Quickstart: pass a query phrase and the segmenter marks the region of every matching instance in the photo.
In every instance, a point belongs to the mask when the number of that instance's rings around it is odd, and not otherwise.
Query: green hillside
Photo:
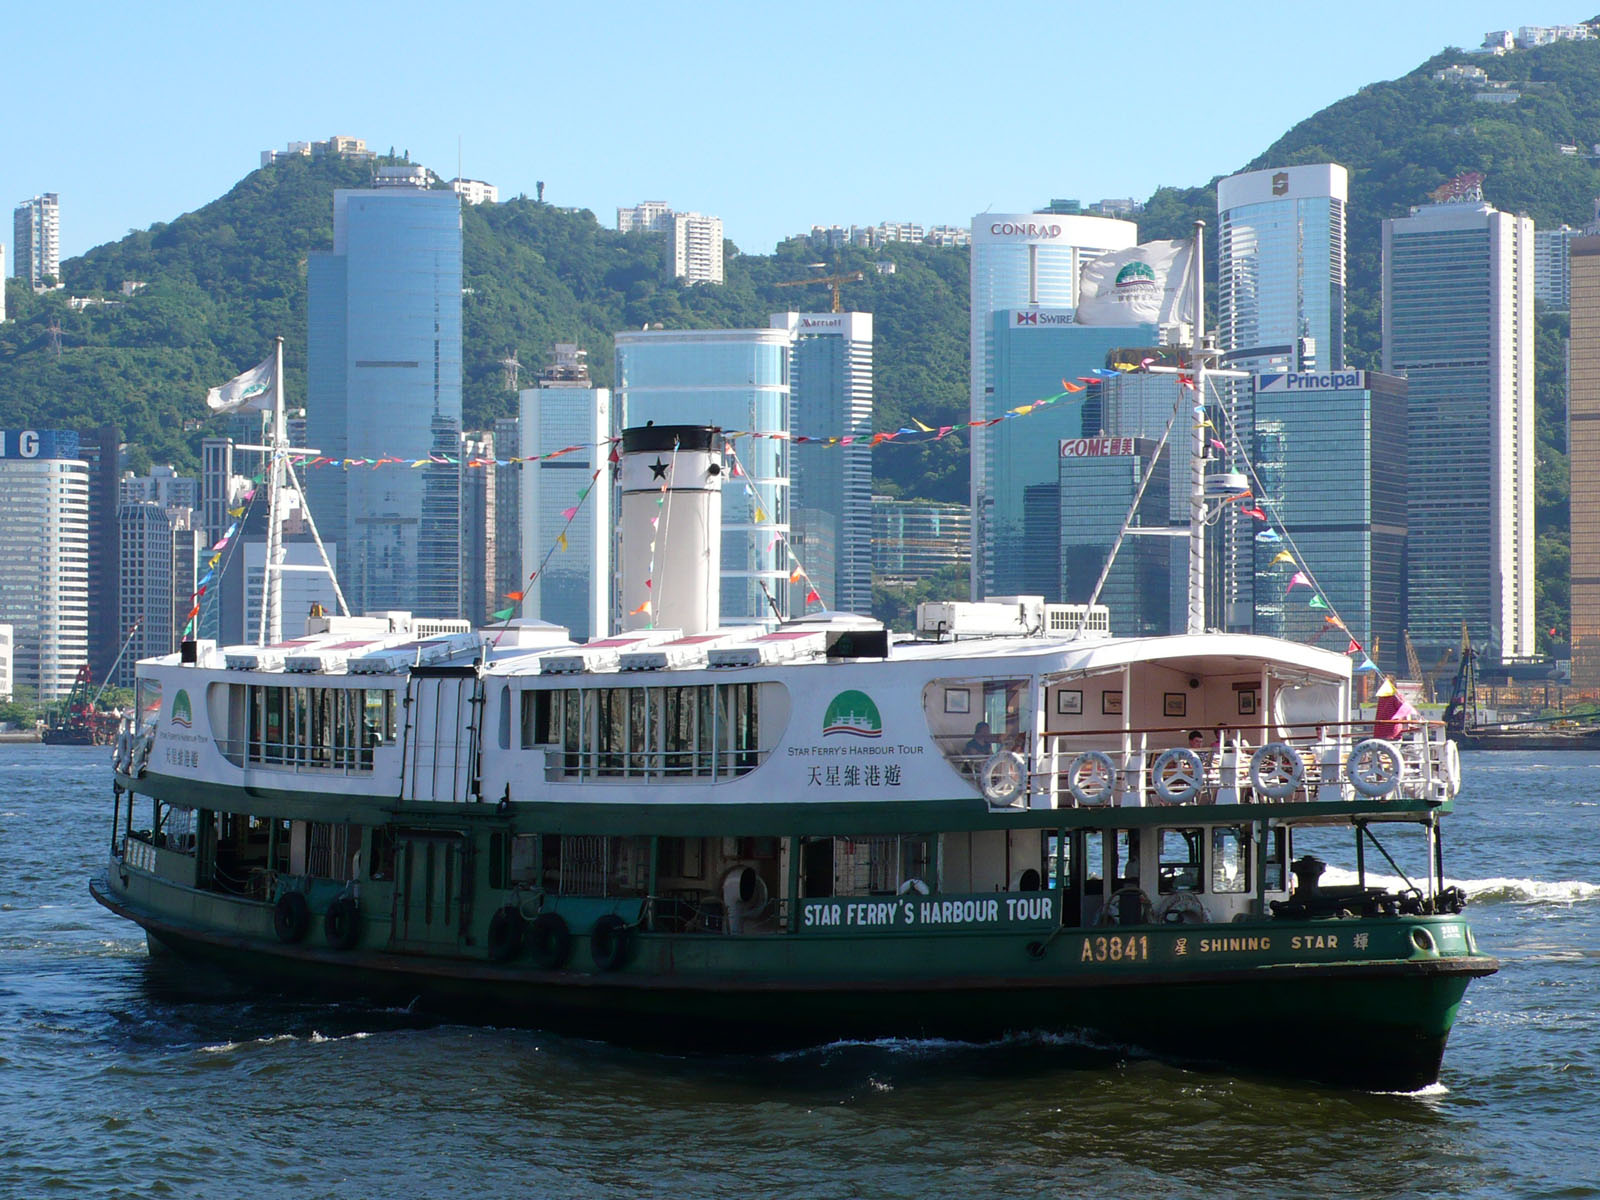
[[[297,159],[253,172],[212,204],[63,263],[67,289],[39,297],[10,284],[7,323],[0,325],[0,424],[87,425],[111,418],[123,426],[137,467],[160,460],[192,468],[205,430],[202,391],[260,359],[277,333],[285,335],[291,399],[304,395],[305,258],[330,246],[332,189],[368,185],[371,166],[334,159]],[[613,333],[658,323],[669,328],[764,325],[771,311],[825,308],[827,289],[774,286],[812,274],[820,257],[830,271],[864,270],[866,279],[846,287],[846,305],[875,314],[877,428],[958,423],[967,409],[967,252],[909,245],[821,253],[801,241],[785,243],[769,256],[729,252],[722,287],[687,287],[666,277],[662,239],[604,229],[590,212],[562,210],[521,197],[464,211],[465,411],[469,428],[513,411],[499,361],[514,352],[528,373],[545,363],[556,340],[583,344],[598,381],[610,383]],[[1380,221],[1402,214],[1459,171],[1483,171],[1487,198],[1502,209],[1530,214],[1541,228],[1587,223],[1600,190],[1600,170],[1584,153],[1600,140],[1600,42],[1559,44],[1495,58],[1445,51],[1400,79],[1376,83],[1298,123],[1254,160],[1231,170],[1332,160],[1350,168],[1347,345],[1352,365],[1376,367],[1380,350]],[[1565,437],[1565,313],[1539,313],[1537,355],[1540,629],[1566,628],[1567,472]],[[956,436],[931,447],[880,446],[875,452],[875,486],[886,493],[960,501],[968,494],[965,440]],[[1187,236],[1196,218],[1215,224],[1215,179],[1206,185],[1157,191],[1140,220],[1143,238]],[[1518,97],[1513,104],[1475,99],[1476,87],[1432,80],[1434,70],[1456,63],[1478,67]],[[114,303],[73,311],[68,297],[102,298]],[[120,292],[127,279],[146,284],[132,297]],[[895,274],[877,274],[879,261],[894,261]]]

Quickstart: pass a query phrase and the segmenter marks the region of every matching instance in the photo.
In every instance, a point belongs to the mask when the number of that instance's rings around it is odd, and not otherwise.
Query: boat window
[[[1104,864],[1105,844],[1104,835],[1098,831],[1091,831],[1084,834],[1084,861],[1085,877],[1084,886],[1086,892],[1096,893],[1103,892],[1105,862]]]
[[[1285,891],[1285,864],[1288,860],[1287,831],[1284,827],[1275,827],[1268,830],[1264,851],[1265,857],[1265,888],[1269,891]]]
[[[1169,894],[1176,891],[1203,891],[1202,862],[1203,831],[1199,829],[1162,829],[1160,833],[1160,850],[1158,880],[1159,894]]]
[[[600,897],[621,897],[644,896],[648,889],[651,839],[647,837],[612,837],[600,835],[564,835],[559,838],[559,891],[564,895]],[[547,845],[558,841],[554,838],[545,838]]]
[[[685,777],[733,778],[750,772],[763,760],[760,713],[762,688],[775,685],[721,683],[678,687],[621,687],[532,690],[522,694],[520,736],[522,748],[556,750],[547,756],[547,766],[561,776],[660,778]]]
[[[975,777],[985,760],[999,749],[1028,753],[1032,728],[1031,681],[1025,678],[995,679],[939,679],[925,686],[923,693],[924,712],[930,731],[946,758],[966,774]]]
[[[252,764],[291,765],[297,767],[348,772],[373,770],[372,747],[395,739],[396,711],[393,692],[381,689],[317,688],[250,685],[242,689],[245,762]],[[228,749],[237,754],[237,743],[230,743]]]
[[[1122,830],[1117,832],[1115,844],[1116,889],[1127,887],[1140,887],[1140,835],[1138,830]]]
[[[820,851],[812,851],[813,857],[804,861],[807,871],[807,895],[895,895],[904,888],[921,892],[934,890],[937,881],[933,878],[932,836],[923,834],[909,835],[877,835],[832,839],[832,892],[820,890],[825,886],[823,871],[827,860]]]
[[[1248,831],[1243,827],[1213,828],[1211,842],[1211,890],[1218,894],[1243,893],[1251,890],[1251,879]]]
[[[384,825],[373,829],[370,841],[370,852],[369,875],[373,881],[393,880],[396,854],[396,832],[393,826]]]
[[[153,728],[159,720],[162,700],[162,684],[159,678],[137,677],[136,703],[141,731]]]

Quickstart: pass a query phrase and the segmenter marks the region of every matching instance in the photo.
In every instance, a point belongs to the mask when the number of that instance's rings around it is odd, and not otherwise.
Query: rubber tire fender
[[[487,936],[487,950],[489,958],[495,962],[506,962],[516,957],[523,945],[526,923],[520,912],[515,906],[507,905],[497,910],[490,919]]]
[[[359,905],[353,896],[341,895],[330,904],[324,917],[324,931],[329,947],[342,951],[353,949],[359,940],[361,923]]]
[[[311,917],[308,903],[305,894],[299,891],[286,891],[280,895],[274,905],[273,914],[274,931],[279,941],[285,944],[296,944],[303,940],[309,930]]]
[[[570,955],[572,943],[572,935],[566,922],[553,911],[538,914],[530,923],[523,939],[536,966],[546,970],[557,970],[566,963]]]
[[[625,920],[616,914],[605,914],[597,920],[591,931],[591,957],[597,969],[603,972],[615,970],[623,964],[631,947],[631,929]]]

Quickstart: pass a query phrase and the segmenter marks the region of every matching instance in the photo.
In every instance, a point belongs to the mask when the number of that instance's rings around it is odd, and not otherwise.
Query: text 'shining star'
[[[664,479],[666,474],[668,464],[658,455],[656,462],[650,465],[653,477],[659,479]]]

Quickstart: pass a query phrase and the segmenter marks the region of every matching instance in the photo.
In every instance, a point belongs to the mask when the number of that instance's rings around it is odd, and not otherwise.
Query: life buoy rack
[[[564,965],[570,956],[572,941],[570,929],[564,919],[554,912],[544,912],[536,916],[526,930],[524,941],[535,964],[541,969],[554,970]]]
[[[1022,795],[1026,784],[1026,764],[1021,755],[1013,751],[1002,750],[995,753],[984,763],[980,773],[980,781],[984,796],[992,804],[1012,806]]]
[[[1249,772],[1250,783],[1255,792],[1272,799],[1285,799],[1292,795],[1301,787],[1305,772],[1304,761],[1294,747],[1282,742],[1269,742],[1256,750],[1251,757]]]
[[[598,919],[591,931],[591,957],[597,969],[603,972],[615,970],[623,964],[631,947],[631,928],[619,915],[607,913]]]
[[[1202,784],[1204,767],[1198,755],[1186,747],[1174,747],[1161,752],[1152,767],[1152,781],[1155,792],[1163,803],[1173,805],[1187,803],[1198,795]]]
[[[487,937],[487,951],[490,959],[495,962],[507,962],[520,952],[524,938],[526,923],[519,910],[514,906],[507,905],[497,910],[490,919]]]
[[[1462,778],[1459,748],[1455,741],[1447,738],[1444,743],[1443,760],[1440,765],[1440,773],[1445,785],[1446,796],[1453,798],[1460,792]]]
[[[1402,764],[1400,749],[1390,741],[1374,737],[1362,741],[1353,748],[1346,762],[1346,773],[1355,789],[1364,796],[1377,799],[1391,795],[1398,788]]]
[[[1208,923],[1210,919],[1203,902],[1195,892],[1181,889],[1166,896],[1154,909],[1154,919],[1157,923],[1168,924],[1199,924]]]
[[[285,944],[295,944],[303,940],[310,928],[310,913],[308,901],[304,893],[299,891],[287,891],[280,895],[274,905],[273,914],[274,931],[279,941]]]
[[[1108,804],[1114,791],[1116,767],[1109,755],[1101,751],[1091,750],[1079,753],[1069,763],[1066,774],[1067,786],[1070,793],[1079,804],[1092,807]]]
[[[360,933],[360,916],[359,905],[353,896],[346,894],[338,897],[329,905],[324,918],[324,931],[328,944],[336,950],[347,951],[356,947]]]

